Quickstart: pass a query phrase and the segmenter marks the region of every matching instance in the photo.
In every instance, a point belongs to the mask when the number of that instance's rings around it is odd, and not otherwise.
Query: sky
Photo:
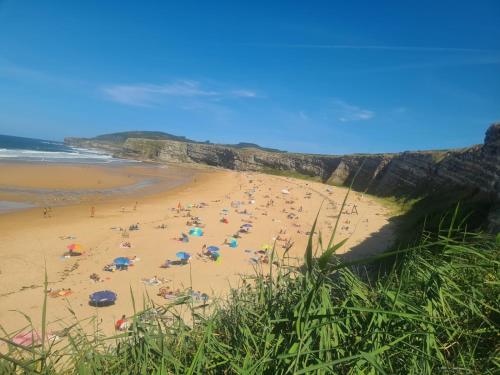
[[[500,0],[448,1],[211,1],[50,1],[0,0],[0,134],[59,140],[67,136],[89,136],[125,130],[158,130],[199,140],[220,143],[251,142],[288,151],[330,154],[386,152],[462,147],[483,142],[485,131],[490,124],[500,120]]]

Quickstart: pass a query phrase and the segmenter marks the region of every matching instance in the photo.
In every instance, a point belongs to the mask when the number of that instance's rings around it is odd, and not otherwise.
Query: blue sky
[[[0,133],[59,140],[66,136],[89,136],[122,130],[159,130],[200,140],[227,143],[245,141],[292,151],[337,154],[356,152],[382,152],[459,147],[482,142],[487,125],[500,120],[500,1],[285,1],[177,1],[48,1],[0,0]]]

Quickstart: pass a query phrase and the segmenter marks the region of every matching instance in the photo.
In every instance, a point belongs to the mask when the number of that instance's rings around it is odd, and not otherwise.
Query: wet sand
[[[48,299],[49,331],[71,322],[70,306],[80,320],[97,314],[105,333],[112,333],[114,321],[124,314],[133,314],[130,289],[138,302],[146,294],[159,305],[169,302],[156,294],[161,286],[182,290],[192,285],[193,290],[208,294],[212,298],[224,296],[230,288],[239,286],[240,275],[255,272],[253,258],[258,259],[256,252],[264,245],[275,245],[280,254],[287,241],[293,244],[289,254],[301,260],[308,238],[307,234],[322,203],[318,228],[327,242],[347,189],[306,181],[253,173],[201,168],[187,171],[177,186],[157,184],[148,189],[125,193],[119,191],[104,198],[92,194],[79,196],[83,201],[68,201],[69,205],[53,208],[51,218],[45,218],[40,208],[9,213],[0,215],[0,323],[9,333],[26,325],[26,319],[17,310],[31,316],[36,327],[41,323],[44,272],[46,267],[50,289],[72,288],[70,296]],[[339,225],[337,240],[349,238],[341,253],[358,246],[364,239],[371,238],[369,253],[383,250],[392,239],[388,216],[389,211],[370,197],[352,193]],[[132,185],[150,177],[160,178],[165,168],[151,168],[131,175],[130,166],[117,167],[111,174],[86,166],[85,185],[77,185],[78,171],[74,170],[74,182],[66,184],[65,178],[48,182],[36,175],[31,180],[25,171],[20,178],[0,181],[0,186],[8,188],[8,182],[18,188],[67,190],[100,189],[104,183],[107,188],[116,189],[131,181]],[[107,289],[118,293],[116,305],[97,308],[88,305],[88,294]],[[191,217],[198,216],[204,225],[202,238],[190,236],[187,244],[176,240],[182,232],[188,233],[188,211]],[[119,256],[138,257],[138,261],[126,271],[105,272],[102,268]],[[188,266],[159,267],[166,259],[175,260],[175,253],[185,251],[193,255]],[[221,260],[214,262],[197,256],[204,244],[220,246]],[[241,234],[236,249],[223,245],[224,240],[237,232],[244,222],[254,225],[248,234]],[[70,243],[81,243],[83,253],[80,257],[61,258]],[[166,281],[160,286],[147,286],[140,280],[155,276]],[[127,228],[138,223],[139,230],[127,231],[127,238],[118,228]],[[93,282],[89,276],[96,272],[103,281]],[[90,205],[95,205],[95,217],[90,217]],[[69,175],[69,170],[54,169],[57,173]],[[132,248],[122,248],[122,242],[130,242]],[[220,222],[225,216],[229,223]],[[14,191],[10,196],[19,199]],[[183,210],[177,211],[179,202]],[[163,224],[167,229],[158,229]]]

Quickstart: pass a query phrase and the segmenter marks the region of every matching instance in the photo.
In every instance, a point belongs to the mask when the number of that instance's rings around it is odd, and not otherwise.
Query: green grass
[[[366,194],[371,198],[390,210],[389,216],[396,216],[403,215],[409,212],[419,200],[419,198],[412,198],[412,199],[393,197],[395,196],[387,197],[379,197],[372,195]]]
[[[361,374],[495,374],[500,369],[498,341],[500,310],[499,292],[500,238],[480,233],[469,233],[460,221],[457,209],[448,226],[441,226],[432,232],[422,231],[420,239],[415,245],[373,258],[343,263],[340,257],[331,257],[342,243],[335,243],[334,235],[328,244],[317,243],[311,236],[302,263],[286,256],[279,259],[272,257],[278,264],[256,269],[255,274],[243,279],[239,288],[232,289],[228,299],[213,302],[208,310],[194,308],[190,300],[180,301],[178,306],[157,307],[145,300],[143,310],[134,316],[133,329],[128,333],[105,339],[97,332],[93,335],[86,335],[78,323],[69,331],[67,340],[57,345],[50,343],[34,348],[22,348],[9,343],[8,352],[0,355],[0,373],[85,374]],[[391,255],[398,260],[391,269],[375,278],[364,278],[364,264],[375,264]],[[186,323],[176,312],[178,308],[188,309],[194,323]]]
[[[287,177],[300,179],[319,182],[323,182],[322,181],[320,176],[313,176],[300,173],[295,171],[285,170],[281,170],[269,168],[264,168],[266,169],[259,170],[259,172],[272,175]]]

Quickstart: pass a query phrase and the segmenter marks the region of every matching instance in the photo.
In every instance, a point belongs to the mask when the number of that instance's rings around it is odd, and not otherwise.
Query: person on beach
[[[91,206],[90,213],[90,217],[92,217],[92,219],[95,215],[95,207],[93,206]]]
[[[117,320],[115,324],[115,330],[120,331],[125,331],[128,327],[128,323],[125,315],[122,315],[121,319]]]
[[[44,207],[43,212],[43,217],[46,218],[47,218],[47,213],[48,215],[47,208]]]
[[[134,205],[134,206],[133,210],[136,211],[137,209],[138,202],[136,201]]]

